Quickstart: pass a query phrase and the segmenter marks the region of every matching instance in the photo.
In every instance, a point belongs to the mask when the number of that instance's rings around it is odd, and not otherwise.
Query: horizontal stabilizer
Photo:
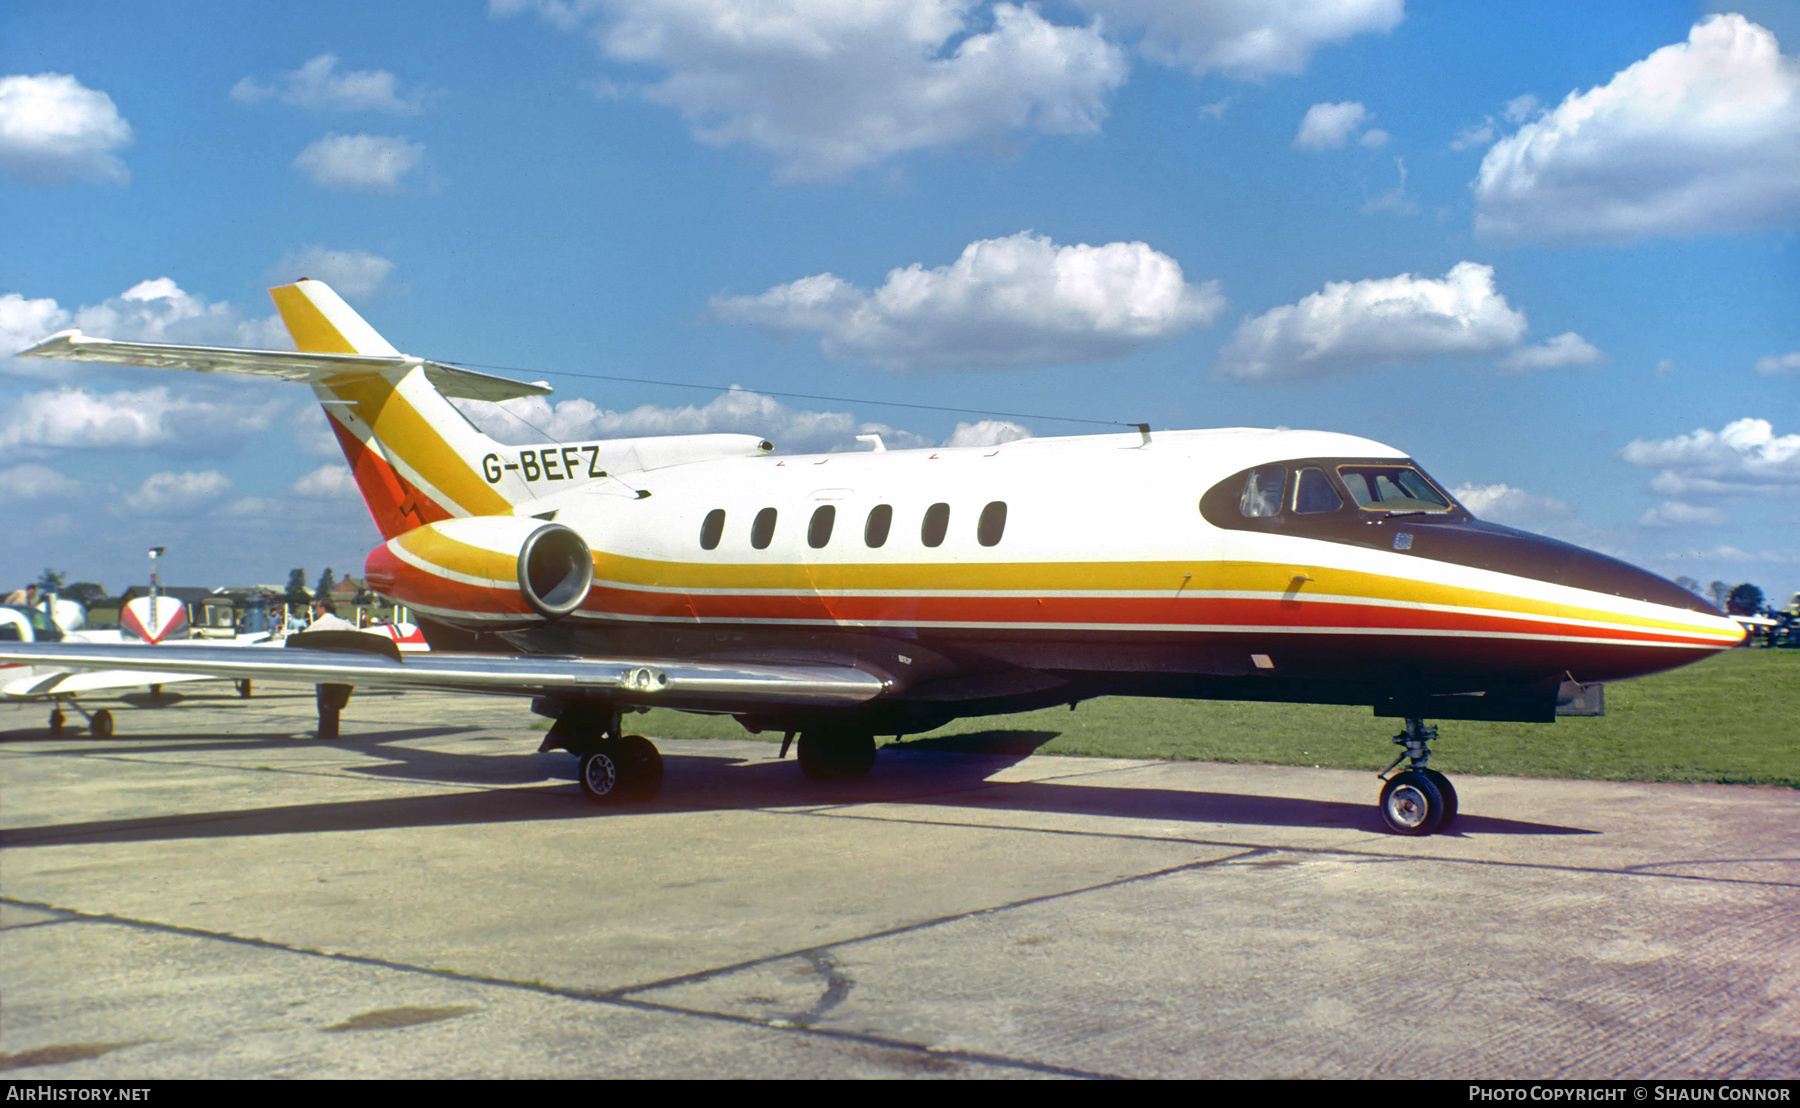
[[[185,646],[177,651],[165,646],[50,643],[0,643],[0,661],[88,669],[136,669],[198,673],[219,678],[335,683],[359,687],[416,688],[535,696],[576,691],[622,704],[708,710],[731,710],[757,704],[846,709],[873,699],[887,690],[885,680],[855,667],[812,663],[746,663],[645,659],[457,653],[408,655],[403,662],[379,655],[298,648],[268,650],[223,646]]]
[[[195,372],[261,376],[311,385],[371,373],[394,381],[416,366],[423,369],[428,381],[446,396],[491,401],[551,394],[551,388],[408,356],[239,349],[121,341],[82,335],[73,329],[53,335],[22,351],[16,356],[190,370]]]

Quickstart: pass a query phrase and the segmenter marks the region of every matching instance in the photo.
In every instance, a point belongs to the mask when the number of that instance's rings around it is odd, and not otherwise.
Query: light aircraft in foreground
[[[296,636],[284,651],[183,650],[183,664],[221,676],[301,679],[319,684],[323,730],[356,684],[526,695],[554,724],[544,745],[579,755],[581,787],[597,801],[651,796],[661,784],[661,758],[648,740],[623,733],[621,713],[652,705],[735,716],[747,729],[799,735],[798,764],[810,778],[861,776],[875,761],[875,736],[926,732],[961,717],[1015,712],[1116,695],[1367,705],[1406,722],[1378,803],[1385,824],[1403,835],[1436,832],[1457,814],[1454,787],[1427,764],[1434,719],[1552,721],[1560,711],[1593,714],[1600,684],[1684,665],[1740,642],[1743,631],[1704,601],[1658,576],[1572,545],[1477,520],[1403,452],[1361,437],[1312,431],[1232,429],[1031,439],[992,446],[779,457],[757,436],[717,434],[512,446],[485,436],[448,399],[502,400],[551,390],[398,353],[322,282],[305,280],[270,291],[299,351],[255,351],[118,342],[63,331],[21,355],[272,377],[313,386],[384,541],[366,559],[370,587],[437,623],[499,635],[518,655],[375,652]],[[163,665],[169,651],[85,646],[0,649],[0,658],[108,667]]]
[[[148,686],[153,694],[160,694],[162,685],[219,679],[210,673],[187,670],[158,672],[140,668],[94,669],[62,664],[45,664],[40,660],[37,664],[0,662],[0,700],[49,700],[52,705],[48,726],[52,735],[61,735],[67,722],[66,705],[86,718],[90,734],[102,739],[114,733],[114,713],[103,707],[90,712],[77,699],[84,695],[111,693]],[[199,641],[219,645],[219,638],[191,638],[185,604],[174,598],[148,595],[133,598],[120,610],[120,630],[71,630],[50,617],[44,609],[25,605],[0,605],[0,646],[10,643],[39,643],[119,645],[130,643],[165,644],[173,650]],[[268,640],[268,635],[238,635],[227,641],[234,646],[254,645]],[[233,681],[240,696],[251,696],[252,678],[240,678]]]

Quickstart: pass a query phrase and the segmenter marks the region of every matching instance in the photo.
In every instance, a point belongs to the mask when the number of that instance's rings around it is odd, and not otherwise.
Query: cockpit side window
[[[1410,466],[1357,464],[1338,466],[1339,475],[1361,509],[1374,511],[1449,512],[1454,510],[1452,503],[1418,470]]]
[[[1257,518],[1277,515],[1281,509],[1282,493],[1286,477],[1285,467],[1274,466],[1255,469],[1248,474],[1239,501],[1239,511],[1245,518]]]
[[[1344,501],[1320,467],[1307,467],[1299,470],[1296,479],[1293,500],[1293,511],[1298,514],[1313,514],[1335,511],[1342,507]]]

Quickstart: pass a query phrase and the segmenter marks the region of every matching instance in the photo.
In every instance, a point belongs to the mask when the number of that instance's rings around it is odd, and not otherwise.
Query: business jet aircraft
[[[1392,831],[1427,835],[1455,818],[1455,788],[1427,763],[1434,718],[1547,721],[1598,698],[1595,685],[1687,664],[1741,641],[1742,630],[1702,600],[1650,573],[1570,545],[1477,520],[1401,450],[1329,432],[1235,429],[1032,439],[1002,445],[781,457],[757,436],[719,434],[512,446],[483,435],[447,398],[507,399],[551,390],[398,353],[322,282],[305,280],[270,291],[299,351],[255,351],[118,342],[62,331],[20,355],[264,376],[310,384],[323,405],[384,542],[366,560],[370,587],[444,625],[495,633],[522,653],[401,656],[297,635],[283,651],[183,650],[184,664],[222,676],[295,678],[319,683],[323,729],[356,684],[530,695],[534,711],[556,720],[545,745],[578,754],[582,789],[602,802],[653,795],[663,774],[654,745],[623,732],[620,713],[648,705],[733,715],[750,730],[799,735],[798,764],[810,778],[862,776],[875,760],[874,736],[925,732],[955,719],[1124,695],[1369,705],[1406,723],[1378,805]],[[37,647],[0,650],[0,659],[167,668],[170,651]]]

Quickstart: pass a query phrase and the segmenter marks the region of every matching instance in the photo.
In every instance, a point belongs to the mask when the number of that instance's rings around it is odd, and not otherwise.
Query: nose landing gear
[[[1384,824],[1395,834],[1421,836],[1445,830],[1458,814],[1458,796],[1448,776],[1427,767],[1430,741],[1437,737],[1437,728],[1418,719],[1407,718],[1402,733],[1392,739],[1404,749],[1380,776],[1385,780],[1378,804]],[[1408,769],[1388,776],[1403,760],[1408,762]]]

